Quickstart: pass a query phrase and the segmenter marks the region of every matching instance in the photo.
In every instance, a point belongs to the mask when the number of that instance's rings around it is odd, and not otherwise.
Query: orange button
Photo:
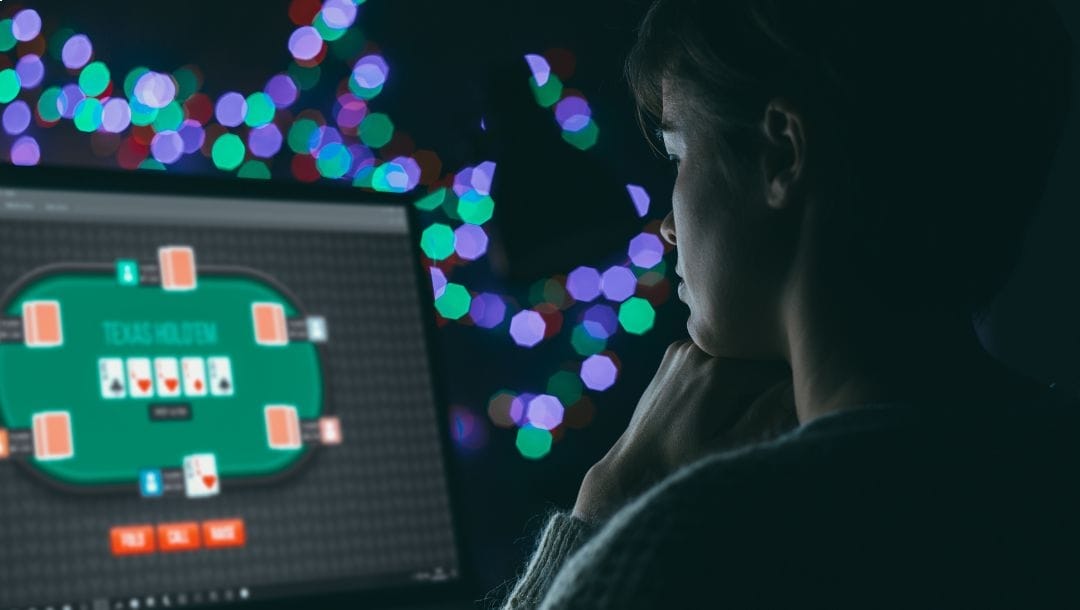
[[[135,526],[120,526],[112,528],[110,532],[112,554],[118,556],[147,554],[155,552],[155,545],[154,528],[150,525],[137,525]]]
[[[157,526],[158,543],[162,552],[190,551],[200,548],[199,525],[195,522],[185,522],[183,523],[164,523]]]
[[[0,459],[8,458],[10,454],[10,438],[7,430],[0,428]]]
[[[243,519],[222,520],[206,521],[202,524],[203,537],[206,548],[220,548],[245,546],[246,540],[246,534]]]

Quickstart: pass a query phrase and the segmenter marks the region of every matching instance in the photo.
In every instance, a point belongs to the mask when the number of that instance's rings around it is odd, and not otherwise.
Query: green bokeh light
[[[418,209],[426,211],[433,211],[439,208],[443,203],[449,190],[444,187],[436,190],[428,194],[414,203],[414,204]]]
[[[267,165],[260,161],[256,160],[249,160],[242,165],[238,172],[238,177],[242,178],[266,180],[271,178],[271,173]]]
[[[321,77],[321,70],[320,66],[307,67],[301,66],[294,62],[289,65],[287,71],[297,85],[300,90],[306,91],[312,89],[318,84]]]
[[[550,453],[552,442],[552,436],[550,432],[526,424],[525,426],[519,429],[516,438],[516,447],[523,457],[530,459],[541,459]]]
[[[138,169],[147,170],[154,170],[165,171],[166,167],[164,164],[157,160],[152,157],[147,157],[138,165]]]
[[[372,181],[376,169],[372,166],[367,166],[359,169],[353,179],[353,186],[364,188],[373,188]]]
[[[101,125],[102,121],[102,104],[97,98],[89,97],[80,101],[76,106],[73,119],[76,127],[80,131],[88,133],[96,131]]]
[[[145,105],[141,103],[136,99],[132,98],[129,102],[131,113],[131,124],[138,126],[144,126],[152,124],[159,114],[159,110]]]
[[[590,119],[587,125],[579,131],[575,132],[563,131],[562,135],[563,139],[580,150],[587,150],[593,147],[597,142],[599,134],[599,129],[596,123]]]
[[[461,196],[458,201],[457,210],[458,214],[462,220],[470,224],[481,225],[485,223],[492,218],[495,204],[494,200],[488,195],[481,195],[474,190],[470,190]]]
[[[581,324],[573,328],[571,335],[571,344],[576,353],[584,357],[592,356],[606,350],[606,340],[601,338],[596,338],[591,336]]]
[[[546,108],[550,107],[560,100],[563,92],[563,85],[559,78],[554,74],[550,74],[547,82],[542,86],[538,86],[535,76],[530,77],[530,85],[537,103]]]
[[[250,127],[258,127],[267,124],[273,120],[276,108],[272,100],[269,95],[263,92],[254,92],[246,98],[247,109],[247,113],[244,118],[245,123]]]
[[[193,71],[185,67],[177,69],[172,75],[177,84],[177,89],[176,100],[183,102],[199,90],[199,80],[197,75]]]
[[[12,69],[0,70],[0,103],[8,103],[16,98],[20,90],[21,84],[21,80],[17,73]]]
[[[312,24],[323,40],[329,42],[337,40],[343,36],[347,29],[336,29],[328,25],[323,18],[321,10],[316,16]]]
[[[316,166],[320,174],[327,178],[335,179],[340,178],[347,173],[352,163],[352,156],[348,150],[343,144],[334,142],[326,145],[319,152],[316,161]]]
[[[639,297],[632,297],[620,305],[618,316],[619,322],[627,332],[640,335],[645,333],[652,329],[655,321],[655,311],[648,301]]]
[[[306,154],[310,152],[309,144],[312,134],[318,129],[319,125],[314,121],[310,119],[300,119],[292,124],[289,131],[287,140],[290,148],[293,152],[300,154]]]
[[[227,171],[233,170],[240,166],[244,158],[246,150],[243,141],[235,134],[227,133],[219,137],[214,143],[212,149],[212,158],[215,165],[220,169]]]
[[[37,104],[38,112],[42,119],[47,122],[57,122],[62,116],[58,105],[59,99],[62,93],[60,87],[51,87],[42,92]]]
[[[362,142],[366,145],[372,148],[379,148],[387,144],[393,138],[394,126],[389,116],[383,113],[371,113],[363,119],[358,128],[358,134]]]
[[[108,88],[111,76],[109,69],[103,62],[96,61],[89,64],[80,72],[78,82],[80,88],[84,94],[90,97],[95,97],[101,94]]]
[[[435,307],[440,315],[448,319],[456,320],[461,318],[468,313],[471,305],[471,297],[468,291],[464,286],[454,283],[448,283],[443,293],[439,298],[435,300]]]
[[[363,50],[366,40],[362,33],[357,28],[349,28],[344,31],[344,35],[329,44],[331,53],[340,60],[349,62],[356,58]]]
[[[584,387],[579,375],[568,371],[559,371],[550,377],[546,389],[546,393],[553,395],[559,399],[562,404],[568,406],[574,404],[581,398]]]
[[[440,223],[434,223],[424,230],[421,237],[421,248],[427,257],[433,260],[442,260],[447,258],[454,252],[455,238],[453,230],[447,225]]]
[[[0,51],[5,52],[10,51],[16,45],[17,41],[13,33],[13,23],[12,19],[5,19],[0,22]]]
[[[184,114],[183,109],[180,103],[174,101],[157,111],[157,115],[153,121],[153,127],[156,132],[169,131],[174,131],[178,130],[184,119]]]
[[[47,53],[52,57],[58,61],[62,61],[62,51],[65,44],[71,37],[75,35],[75,32],[69,28],[61,28],[55,32],[48,40],[47,45]],[[3,30],[2,22],[0,22],[0,35]]]

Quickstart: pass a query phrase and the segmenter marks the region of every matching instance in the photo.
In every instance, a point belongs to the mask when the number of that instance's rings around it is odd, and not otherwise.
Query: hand
[[[790,367],[783,361],[767,362],[711,357],[690,341],[674,343],[667,350],[656,374],[638,402],[628,427],[605,456],[590,469],[583,480],[574,510],[575,516],[591,522],[606,519],[626,502],[680,467],[712,453],[771,437],[796,426]]]

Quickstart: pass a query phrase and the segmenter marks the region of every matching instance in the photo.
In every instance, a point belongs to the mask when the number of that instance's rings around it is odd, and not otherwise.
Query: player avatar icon
[[[149,498],[156,497],[161,497],[164,493],[163,475],[160,469],[145,469],[139,472],[139,480],[140,496]]]

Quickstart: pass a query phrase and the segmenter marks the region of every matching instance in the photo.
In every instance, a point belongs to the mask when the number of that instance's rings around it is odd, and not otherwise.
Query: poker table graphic
[[[215,457],[220,489],[271,483],[292,475],[308,462],[319,446],[339,443],[337,419],[328,415],[324,361],[325,320],[307,315],[299,300],[273,277],[254,269],[236,266],[199,266],[196,277],[193,249],[172,246],[186,251],[189,258],[188,276],[171,268],[166,247],[160,250],[156,265],[127,260],[97,264],[52,264],[32,270],[9,287],[0,299],[0,427],[6,430],[12,460],[55,488],[76,493],[132,493],[140,490],[140,476],[149,469],[164,473],[161,492],[152,495],[184,495],[184,459],[197,454]],[[136,382],[136,364],[153,363],[155,383]],[[183,379],[177,365],[183,363]]]

